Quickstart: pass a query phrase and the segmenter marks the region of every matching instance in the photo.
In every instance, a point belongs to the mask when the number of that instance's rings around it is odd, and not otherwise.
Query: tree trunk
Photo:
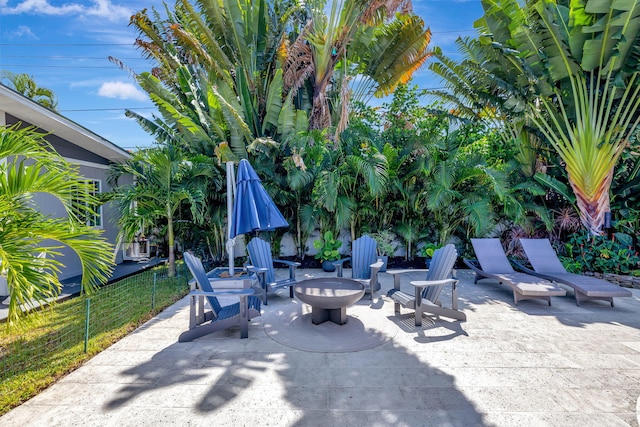
[[[596,189],[588,194],[576,185],[569,175],[569,181],[573,191],[576,196],[581,222],[592,235],[603,235],[604,218],[605,212],[610,212],[610,203],[609,192],[613,176],[613,167],[609,172],[604,180],[598,185]]]
[[[175,249],[174,232],[173,227],[171,210],[169,206],[167,208],[167,216],[168,246],[168,277],[175,277],[176,272],[175,261]]]
[[[296,233],[297,239],[296,243],[297,249],[297,255],[301,260],[304,256],[304,245],[302,242],[302,235],[300,215],[300,203],[297,197],[296,204]]]
[[[316,129],[328,129],[331,125],[331,115],[329,110],[329,106],[324,92],[314,92],[313,98],[312,109],[310,116],[310,124],[309,126],[311,130]]]

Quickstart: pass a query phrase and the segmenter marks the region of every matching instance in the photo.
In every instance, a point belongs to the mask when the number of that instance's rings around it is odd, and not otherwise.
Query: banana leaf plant
[[[640,105],[637,74],[640,69],[640,58],[636,47],[640,38],[640,1],[594,0],[533,0],[522,4],[516,0],[481,0],[486,15],[476,22],[486,42],[518,61],[534,77],[529,84],[532,90],[545,80],[552,89],[551,93],[538,92],[538,97],[528,101],[528,116],[565,163],[568,180],[576,198],[582,223],[593,235],[602,233],[605,212],[609,210],[610,187],[615,167],[638,124],[636,111]]]

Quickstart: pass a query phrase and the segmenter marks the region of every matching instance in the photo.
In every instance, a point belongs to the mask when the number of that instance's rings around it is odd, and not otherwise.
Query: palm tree
[[[610,188],[615,166],[638,125],[637,111],[640,106],[640,85],[637,77],[640,67],[635,48],[640,39],[640,1],[624,1],[604,0],[597,2],[551,1],[545,0],[528,1],[524,6],[517,0],[482,0],[485,16],[475,24],[484,35],[482,39],[491,44],[511,61],[519,64],[534,77],[526,86],[533,90],[532,82],[546,81],[551,89],[551,93],[538,93],[536,99],[528,101],[527,115],[556,151],[566,166],[569,182],[576,197],[582,223],[593,234],[601,234],[604,221],[604,215],[609,209]]]
[[[391,93],[399,83],[405,83],[429,56],[427,49],[431,34],[420,18],[410,12],[410,2],[399,0],[386,1],[368,0],[344,0],[331,2],[328,15],[325,11],[326,0],[315,0],[306,3],[310,20],[289,49],[285,69],[285,86],[295,94],[310,78],[312,95],[310,118],[310,129],[323,129],[332,126],[332,113],[339,117],[338,132],[345,129],[348,116],[349,101],[354,91],[350,86],[350,81],[357,77],[363,85],[354,92],[361,97]],[[339,107],[331,111],[332,98]]]
[[[375,201],[377,209],[385,217],[378,229],[390,227],[405,241],[406,259],[413,259],[416,242],[430,234],[433,222],[429,215],[421,196],[426,185],[427,171],[432,168],[428,148],[437,142],[449,127],[444,115],[431,113],[433,109],[423,105],[420,98],[421,92],[414,86],[400,85],[394,93],[391,102],[383,104],[382,109],[375,111],[375,116],[380,116],[383,122],[377,126],[384,129],[379,139],[385,144],[378,150],[385,156],[388,167],[388,182],[385,193]]]
[[[193,152],[211,155],[221,142],[227,145],[236,158],[247,158],[247,146],[259,138],[273,139],[306,126],[306,116],[293,108],[292,99],[285,99],[283,92],[283,72],[278,50],[285,41],[287,30],[297,5],[284,1],[248,0],[228,1],[200,0],[197,11],[189,1],[179,0],[174,11],[162,20],[154,9],[150,17],[145,9],[131,17],[131,24],[141,33],[136,43],[146,57],[155,60],[156,66],[151,73],[143,73],[135,77],[159,108],[163,118],[152,121],[129,111],[128,115],[135,118],[161,141],[180,141],[185,147]]]
[[[0,275],[6,278],[10,293],[9,313],[8,318],[10,324],[15,323],[23,312],[19,305],[33,308],[59,293],[61,286],[57,274],[63,264],[59,259],[61,245],[66,245],[79,256],[82,266],[82,287],[84,292],[89,293],[98,285],[107,281],[112,268],[112,246],[101,235],[103,231],[86,225],[81,219],[92,212],[90,207],[99,203],[91,194],[92,186],[71,166],[55,153],[42,134],[31,128],[14,127],[0,127],[0,185]],[[61,204],[67,214],[67,218],[51,218],[42,213],[34,203],[33,196],[42,193],[51,195]],[[58,246],[50,246],[49,240],[60,242]]]
[[[195,67],[186,65],[176,69],[176,80],[180,87],[168,91],[163,81],[151,73],[144,72],[137,76],[138,83],[148,94],[160,112],[161,117],[155,117],[151,119],[129,110],[125,112],[127,116],[135,119],[141,127],[154,136],[159,143],[178,145],[195,154],[223,157],[218,150],[227,150],[228,154],[234,158],[245,158],[247,154],[246,147],[253,136],[241,113],[242,108],[232,89],[224,82],[211,82],[203,72]],[[219,146],[225,144],[225,149]]]
[[[424,203],[427,210],[434,219],[434,225],[438,235],[438,242],[441,246],[447,244],[454,233],[460,229],[465,230],[461,234],[465,236],[484,235],[496,221],[496,213],[494,209],[494,197],[503,198],[507,192],[504,180],[500,173],[486,166],[479,156],[470,156],[460,155],[460,151],[453,149],[440,159],[435,160],[433,170],[429,171],[428,185],[420,197],[419,204]]]
[[[34,78],[25,73],[17,74],[6,70],[2,72],[2,78],[8,80],[12,88],[23,95],[48,108],[55,111],[58,103],[55,93],[51,90],[37,85]]]
[[[129,241],[138,233],[156,225],[160,220],[166,221],[168,246],[169,276],[175,275],[175,245],[174,224],[177,212],[184,203],[188,205],[193,223],[201,223],[203,219],[205,193],[210,185],[220,189],[221,182],[209,158],[202,156],[187,157],[177,146],[169,145],[151,148],[136,152],[131,159],[124,164],[112,165],[109,178],[115,189],[110,197],[118,201],[120,213],[119,220],[122,240]],[[118,178],[128,173],[134,177],[134,183],[117,186]]]
[[[445,90],[432,90],[427,92],[446,102],[455,117],[465,122],[482,122],[490,124],[499,130],[499,135],[506,146],[515,146],[517,151],[513,159],[521,173],[527,178],[536,175],[540,151],[540,136],[532,132],[532,121],[525,116],[528,103],[535,102],[540,94],[550,95],[553,91],[547,80],[537,78],[529,68],[493,45],[485,43],[478,39],[458,38],[456,42],[459,51],[463,56],[462,61],[455,61],[442,53],[441,49],[435,47],[433,57],[438,60],[429,65],[429,69],[441,78],[445,86]]]
[[[363,150],[359,138],[349,136],[343,140],[342,144],[334,144],[327,140],[321,141],[317,149],[313,148],[304,151],[305,164],[315,165],[313,188],[311,195],[311,202],[313,206],[323,212],[322,217],[326,219],[322,225],[323,230],[332,230],[337,234],[342,228],[349,228],[353,240],[359,233],[363,220],[358,211],[359,207],[369,204],[376,196],[384,191],[386,180],[386,159],[372,145]]]

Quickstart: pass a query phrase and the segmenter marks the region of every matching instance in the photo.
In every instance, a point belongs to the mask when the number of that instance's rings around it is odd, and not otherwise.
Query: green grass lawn
[[[31,313],[23,323],[16,327],[0,326],[0,415],[28,400],[63,376],[80,366],[87,360],[121,338],[188,293],[187,278],[183,272],[179,277],[166,278],[166,267],[158,267],[127,278],[100,289],[90,296],[81,296]],[[88,336],[86,352],[84,335]],[[154,272],[157,279],[154,287]]]

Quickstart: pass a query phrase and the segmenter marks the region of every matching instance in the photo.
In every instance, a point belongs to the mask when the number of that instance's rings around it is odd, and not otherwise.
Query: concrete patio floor
[[[185,426],[457,426],[638,426],[640,386],[640,291],[634,289],[632,298],[617,299],[615,309],[603,302],[588,302],[578,307],[570,291],[566,297],[553,297],[551,308],[541,301],[527,300],[515,307],[510,289],[487,279],[474,286],[471,271],[460,270],[459,302],[467,317],[466,323],[437,319],[420,329],[412,328],[410,311],[404,311],[396,335],[383,344],[370,350],[341,353],[304,352],[272,341],[263,328],[265,315],[251,321],[248,339],[239,340],[239,328],[222,331],[188,343],[177,343],[178,336],[188,325],[188,302],[186,297],[31,400],[0,418],[1,426],[145,426],[172,425]],[[391,275],[381,274],[382,291],[377,293],[373,305],[366,297],[359,304],[390,322],[394,321],[393,304],[384,295],[392,285]],[[285,289],[270,297],[263,314],[292,304]],[[326,274],[316,270],[300,270],[297,278],[316,277]],[[448,288],[440,300],[451,303]],[[423,279],[423,274],[411,273],[411,280]]]

